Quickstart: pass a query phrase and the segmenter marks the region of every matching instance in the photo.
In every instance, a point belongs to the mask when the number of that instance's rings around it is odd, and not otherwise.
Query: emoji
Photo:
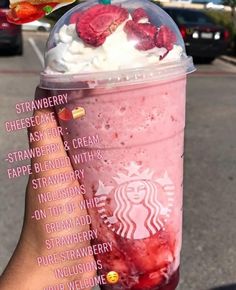
[[[84,116],[85,116],[85,109],[81,107],[78,107],[72,110],[72,111],[66,108],[63,108],[59,110],[58,115],[59,118],[64,121],[70,121],[68,120],[78,119]]]
[[[85,116],[85,109],[81,107],[78,107],[72,110],[73,119],[81,118],[81,117]]]
[[[68,121],[72,119],[73,117],[72,112],[66,108],[62,108],[64,109],[60,109],[58,113],[58,117],[62,120],[64,121]]]
[[[119,279],[119,275],[118,273],[114,271],[109,271],[111,272],[107,273],[106,278],[108,282],[108,283],[112,284],[116,284],[117,283]]]

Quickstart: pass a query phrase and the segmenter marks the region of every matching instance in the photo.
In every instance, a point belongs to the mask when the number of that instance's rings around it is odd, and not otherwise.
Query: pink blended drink
[[[137,1],[115,1],[111,4],[105,5],[89,1],[69,11],[57,24],[49,39],[46,57],[47,67],[41,78],[41,87],[48,90],[49,94],[67,94],[69,102],[65,107],[56,108],[60,124],[66,133],[63,137],[70,149],[68,152],[74,169],[84,169],[84,179],[80,180],[86,187],[86,204],[92,219],[92,229],[97,231],[97,237],[90,242],[97,247],[93,257],[103,265],[97,273],[106,275],[107,283],[100,288],[108,290],[175,290],[178,284],[182,229],[183,162],[185,114],[186,74],[194,69],[190,58],[185,55],[183,41],[172,19],[157,6],[147,1]]]

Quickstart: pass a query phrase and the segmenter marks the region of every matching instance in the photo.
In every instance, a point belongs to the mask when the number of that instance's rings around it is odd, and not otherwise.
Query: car
[[[209,9],[222,10],[226,7],[222,4],[221,4],[213,2],[209,2],[206,4],[206,8]]]
[[[9,1],[7,0],[1,0],[0,3],[0,49],[9,52],[13,53],[16,55],[22,55],[23,53],[23,44],[22,29],[21,25],[12,24],[7,21],[7,13],[9,10]]]
[[[213,1],[205,0],[192,0],[192,3],[195,4],[201,4],[205,6],[205,8],[210,9],[224,9],[225,7],[222,2],[222,0],[211,0]]]
[[[195,9],[190,9],[171,7],[166,7],[165,11],[171,16],[178,26],[184,40],[187,54],[192,56],[196,59],[209,63],[213,61],[217,57],[226,52],[229,42],[229,33],[227,29],[214,23],[212,19],[203,12]]]
[[[51,29],[51,24],[47,22],[44,22],[40,20],[36,20],[28,23],[23,24],[23,30],[36,31],[50,31]]]

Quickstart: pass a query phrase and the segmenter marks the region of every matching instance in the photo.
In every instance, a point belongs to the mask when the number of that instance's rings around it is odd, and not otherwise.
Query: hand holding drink
[[[126,1],[114,1],[110,4],[102,4],[94,0],[83,3],[72,9],[59,20],[51,34],[47,45],[45,70],[41,75],[40,87],[48,94],[67,94],[69,102],[64,106],[56,107],[60,125],[66,133],[63,137],[69,147],[68,154],[75,170],[84,169],[84,179],[79,180],[86,188],[85,200],[88,212],[92,219],[92,228],[98,235],[91,241],[92,245],[109,245],[105,250],[95,254],[94,258],[103,263],[97,273],[106,275],[107,283],[101,286],[102,289],[127,290],[174,290],[178,283],[178,274],[181,243],[182,221],[183,157],[183,148],[185,117],[185,98],[186,74],[194,70],[191,58],[186,56],[183,41],[177,27],[172,20],[162,9],[146,0]]]

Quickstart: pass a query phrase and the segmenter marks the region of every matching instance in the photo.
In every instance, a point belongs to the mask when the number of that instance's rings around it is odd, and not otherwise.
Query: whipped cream
[[[117,27],[115,32],[108,36],[103,44],[98,47],[93,47],[86,44],[77,36],[75,24],[63,25],[59,31],[55,36],[55,46],[46,53],[46,68],[45,73],[51,74],[55,73],[72,74],[111,71],[134,68],[143,67],[155,64],[159,62],[164,62],[174,61],[180,59],[183,54],[183,50],[181,46],[175,45],[171,51],[160,61],[160,57],[164,55],[167,51],[166,48],[154,48],[146,51],[142,51],[135,48],[135,41],[127,41],[127,34],[123,31],[126,21]]]

